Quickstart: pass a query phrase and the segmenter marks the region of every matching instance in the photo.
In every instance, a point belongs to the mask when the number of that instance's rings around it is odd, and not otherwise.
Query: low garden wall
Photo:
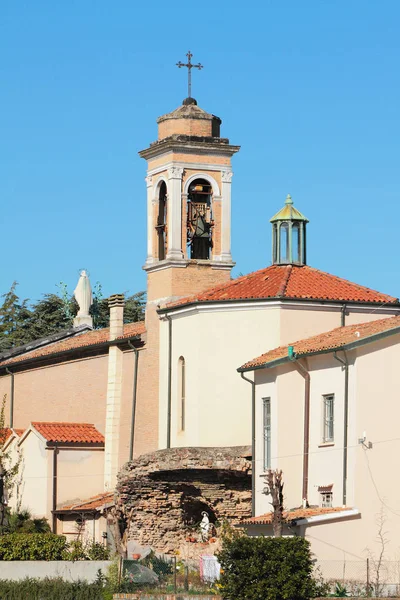
[[[0,561],[0,580],[11,580],[15,581],[22,580],[26,578],[34,578],[39,579],[60,577],[66,581],[70,581],[83,580],[91,583],[95,581],[99,568],[105,576],[107,572],[108,568],[112,563],[111,561]]]
[[[222,600],[221,596],[211,595],[195,595],[187,593],[181,594],[165,594],[167,595],[159,594],[150,595],[146,594],[123,594],[119,593],[113,595],[113,600]]]

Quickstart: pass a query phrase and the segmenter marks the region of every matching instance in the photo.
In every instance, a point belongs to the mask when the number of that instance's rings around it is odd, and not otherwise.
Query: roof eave
[[[400,326],[362,338],[356,340],[352,342],[333,347],[315,351],[296,354],[296,352],[293,359],[287,356],[268,362],[263,363],[259,365],[254,365],[246,367],[240,367],[236,370],[239,372],[247,372],[267,368],[274,368],[288,362],[292,362],[298,359],[304,358],[312,356],[333,353],[339,351],[349,351],[357,348],[361,346],[370,344],[393,335],[400,333]]]
[[[209,300],[192,300],[185,303],[164,307],[157,309],[157,314],[164,314],[184,308],[200,305],[208,305],[227,304],[245,302],[267,302],[271,301],[292,302],[301,302],[327,304],[333,304],[351,306],[349,305],[362,306],[376,306],[380,307],[381,303],[376,301],[339,300],[335,299],[319,298],[309,298],[282,296],[277,295],[275,296],[242,298]],[[400,300],[395,298],[393,302],[388,301],[383,305],[386,307],[400,308]]]
[[[128,341],[141,341],[141,334],[136,334],[138,335],[129,336],[122,338],[118,338],[114,340],[110,340],[93,344],[81,346],[49,354],[46,354],[30,358],[5,364],[4,365],[0,364],[0,372],[7,369],[16,368],[22,366],[26,366],[37,362],[49,360],[66,357],[66,356],[76,354],[87,351],[98,349],[98,350],[107,349],[111,346],[120,345]]]

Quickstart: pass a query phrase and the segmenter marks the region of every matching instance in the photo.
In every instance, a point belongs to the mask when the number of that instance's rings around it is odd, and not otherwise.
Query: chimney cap
[[[108,304],[109,308],[121,306],[123,307],[125,303],[125,301],[124,294],[112,294],[108,299]]]

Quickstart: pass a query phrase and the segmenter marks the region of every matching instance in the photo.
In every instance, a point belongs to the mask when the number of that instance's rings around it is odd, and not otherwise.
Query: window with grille
[[[322,493],[321,494],[321,507],[332,507],[333,505],[333,496],[332,492],[324,492]]]
[[[323,395],[323,442],[334,442],[334,394]]]
[[[263,398],[263,426],[264,448],[264,470],[271,469],[271,398]]]

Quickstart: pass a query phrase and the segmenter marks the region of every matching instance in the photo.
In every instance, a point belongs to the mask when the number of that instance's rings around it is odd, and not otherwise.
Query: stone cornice
[[[232,156],[240,150],[240,146],[230,145],[228,140],[223,138],[214,138],[220,141],[211,141],[213,138],[197,138],[186,136],[179,136],[180,140],[172,137],[153,143],[150,147],[139,152],[139,156],[147,160],[156,157],[169,150],[189,152],[195,154],[201,153],[202,154],[206,153],[211,155],[218,154],[216,155]],[[181,139],[186,137],[189,139]]]

